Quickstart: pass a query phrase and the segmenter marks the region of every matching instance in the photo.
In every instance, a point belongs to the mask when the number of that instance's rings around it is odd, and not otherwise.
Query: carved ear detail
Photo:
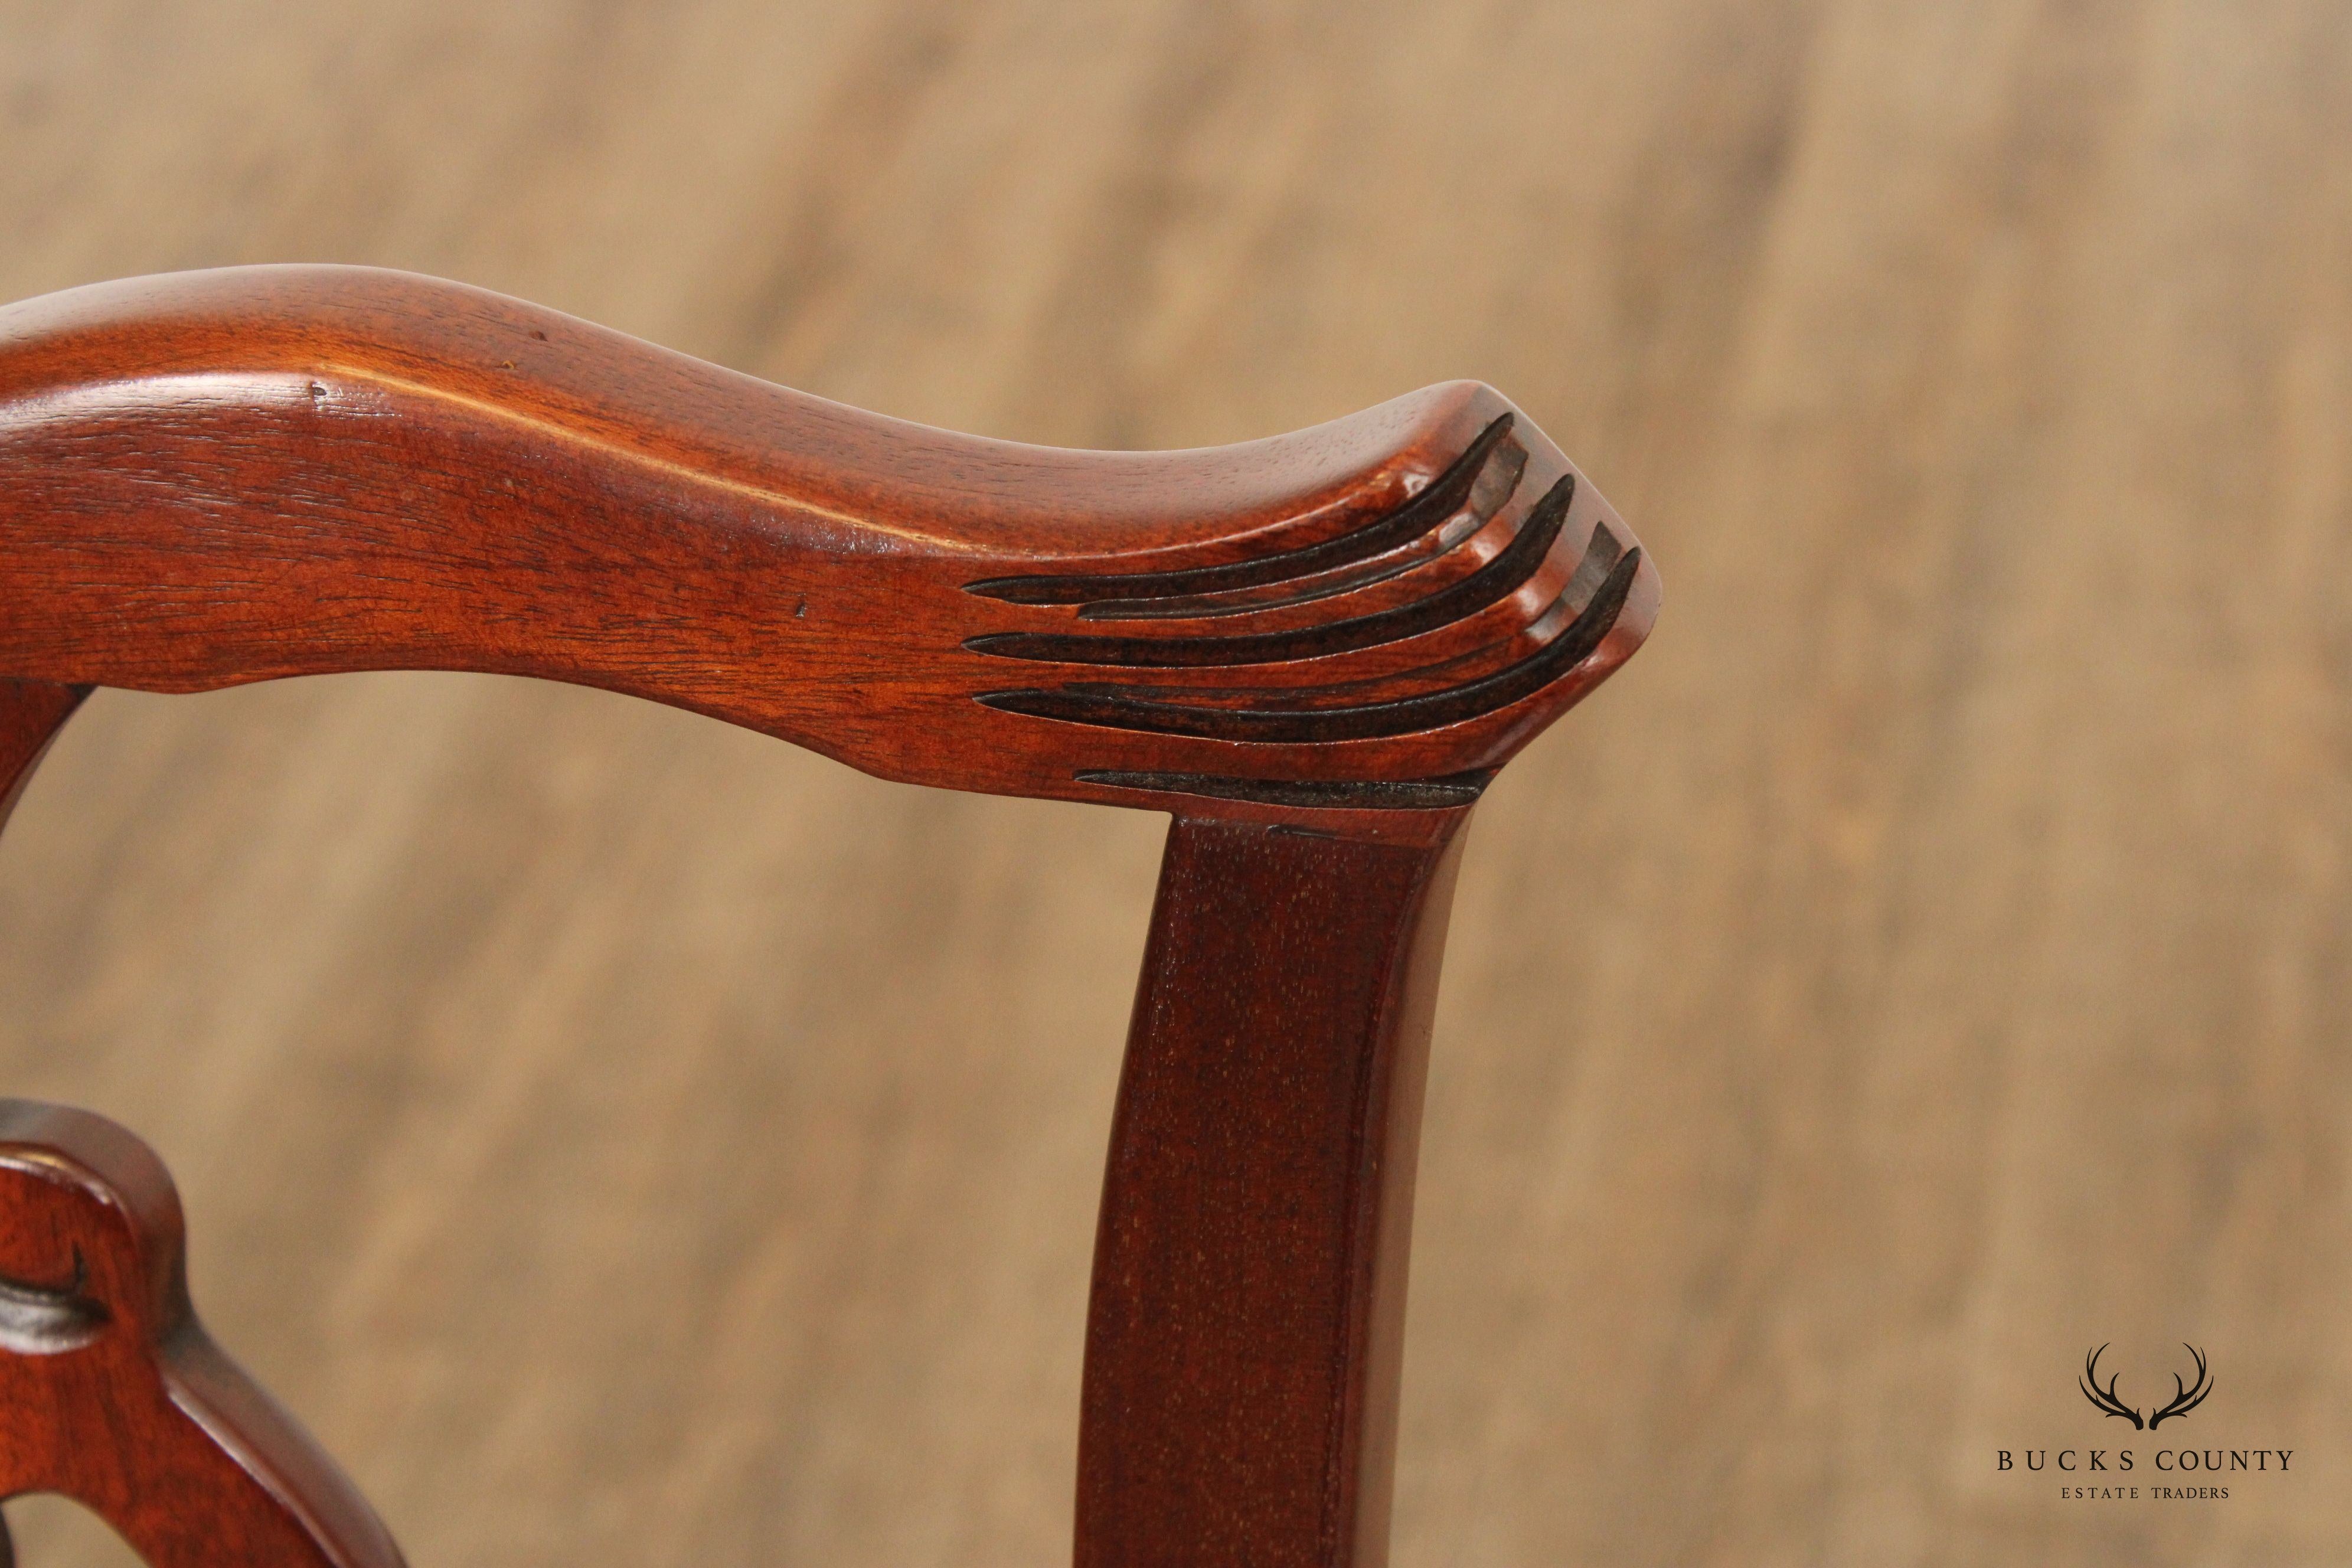
[[[194,1317],[185,1292],[182,1212],[170,1177],[152,1152],[122,1128],[82,1110],[0,1099],[0,1498],[43,1490],[69,1497],[101,1517],[155,1568],[205,1568],[226,1562],[278,1568],[402,1568],[399,1551],[360,1494],[291,1418],[212,1343]]]
[[[1584,532],[1580,555],[1557,595],[1539,599],[1535,586],[1570,531],[1579,486],[1572,470],[1554,479],[1483,563],[1394,603],[1351,611],[1349,597],[1372,585],[1428,572],[1491,524],[1517,492],[1528,466],[1525,447],[1509,438],[1515,417],[1507,413],[1493,420],[1440,476],[1389,512],[1328,540],[1215,564],[1157,572],[996,578],[968,584],[967,591],[1027,605],[1082,605],[1081,619],[1232,617],[1331,600],[1331,616],[1266,630],[1149,636],[998,631],[966,639],[967,651],[1013,660],[1138,669],[1247,669],[1247,675],[1181,686],[1086,681],[978,692],[974,700],[998,710],[1146,734],[1291,744],[1399,737],[1480,718],[1536,693],[1597,650],[1621,616],[1643,558],[1597,518]],[[1451,795],[1425,781],[1402,789],[1400,799]],[[1387,657],[1397,644],[1421,650],[1419,659]],[[1115,782],[1108,770],[1087,770],[1081,781]],[[1349,655],[1374,654],[1380,663],[1354,668]],[[1512,614],[1489,615],[1508,600]]]

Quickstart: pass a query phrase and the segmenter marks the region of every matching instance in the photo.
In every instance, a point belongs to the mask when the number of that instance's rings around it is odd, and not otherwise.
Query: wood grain
[[[187,271],[65,291],[0,309],[0,804],[7,807],[92,686],[186,694],[300,675],[446,669],[536,677],[644,697],[801,743],[892,782],[1168,807],[1174,817],[1114,1121],[1089,1316],[1075,1543],[1077,1562],[1218,1568],[1377,1568],[1387,1560],[1413,1165],[1458,826],[1503,762],[1622,664],[1654,622],[1658,575],[1623,526],[1527,419],[1477,383],[1440,386],[1294,436],[1181,453],[1087,452],[982,441],[832,405],[507,298],[390,269],[287,266]],[[51,1491],[87,1508],[158,1565],[200,1560],[398,1565],[398,1552],[355,1490],[194,1324],[169,1177],[134,1136],[86,1112],[3,1100],[26,1123],[0,1226],[36,1239],[37,1268],[0,1279],[0,1423],[16,1452],[0,1499]],[[1000,602],[1060,630],[982,631]],[[80,1207],[62,1218],[40,1171],[71,1172]],[[1161,624],[1166,633],[1086,634],[1087,622]],[[1003,689],[1002,658],[1048,667]],[[157,1281],[143,1309],[116,1304],[141,1278]]]
[[[1430,1034],[1465,810],[1423,815],[1419,835],[1343,838],[1316,828],[1175,817],[1168,841],[1111,1134],[1088,1316],[1078,1458],[1076,1562],[1083,1568],[1386,1563],[1412,1197]]]
[[[2352,1549],[2352,1507],[2328,1469],[2182,1513],[2098,1512],[2002,1482],[1990,1448],[2082,1439],[2081,1360],[2168,1390],[2174,1340],[2207,1348],[2217,1389],[2183,1431],[2346,1454],[2347,1136],[2352,575],[2352,41],[2338,6],[1758,5],[1246,6],[180,7],[91,0],[0,7],[0,298],[181,267],[306,258],[457,276],[861,407],[1015,440],[1132,447],[1209,445],[1312,424],[1457,375],[1508,387],[1673,566],[1674,612],[1640,661],[1490,789],[1465,849],[1428,1089],[1396,1496],[1399,1563],[2336,1564]],[[346,1461],[418,1563],[1041,1563],[1066,1541],[1093,1194],[1160,830],[1148,816],[898,790],[687,714],[482,677],[372,675],[188,698],[97,697],[61,738],[0,847],[0,1040],[10,1092],[96,1106],[155,1142],[181,1178],[207,1322]]]
[[[1532,424],[1478,383],[1435,386],[1293,435],[1180,453],[1091,452],[982,440],[831,404],[509,298],[393,269],[285,266],[198,270],[89,286],[0,307],[0,672],[16,680],[184,693],[290,676],[395,669],[524,674],[643,696],[793,741],[892,782],[1148,805],[1305,795],[1314,804],[1380,810],[1399,786],[1454,785],[1465,796],[1628,657],[1654,621],[1659,578],[1624,525]]]
[[[82,1110],[16,1100],[0,1100],[0,1395],[8,1437],[0,1459],[0,1490],[71,1497],[108,1520],[152,1568],[203,1568],[229,1561],[278,1568],[403,1568],[402,1558],[379,1521],[326,1455],[219,1351],[197,1320],[186,1289],[184,1216],[172,1179],[151,1150],[121,1127]],[[14,1555],[0,1539],[0,1561]]]

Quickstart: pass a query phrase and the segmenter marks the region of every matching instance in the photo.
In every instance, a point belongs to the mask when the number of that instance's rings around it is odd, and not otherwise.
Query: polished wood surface
[[[792,392],[509,298],[390,269],[289,266],[214,269],[89,286],[0,309],[0,673],[20,680],[183,693],[295,675],[413,668],[530,675],[644,696],[789,739],[896,782],[1136,805],[1416,809],[1465,805],[1515,752],[1623,662],[1654,620],[1658,575],[1622,521],[1523,415],[1477,383],[1444,384],[1293,435],[1181,453],[1085,452],[992,441],[892,420]]]
[[[150,1149],[120,1126],[76,1109],[0,1100],[0,1493],[53,1493],[79,1500],[109,1521],[152,1568],[212,1568],[229,1562],[277,1568],[403,1568],[400,1555],[378,1518],[324,1453],[215,1345],[195,1316],[186,1288],[184,1217],[171,1177]]]
[[[186,6],[0,5],[0,299],[175,268],[292,259],[367,262],[457,277],[863,408],[1015,441],[1191,447],[1299,428],[1461,375],[1497,384],[1582,464],[1670,571],[1672,604],[1643,654],[1489,789],[1465,847],[1423,1139],[1396,1492],[1397,1563],[2338,1564],[2352,1549],[2352,1500],[2320,1472],[2170,1517],[2063,1504],[1992,1472],[1992,1447],[2081,1436],[2081,1363],[2168,1394],[2180,1338],[2207,1349],[2217,1390],[2182,1428],[2342,1458],[2347,1393],[2344,998],[2352,993],[2346,521],[2352,512],[2352,72],[2340,6],[1741,5],[1251,6]],[[337,1452],[420,1563],[1046,1563],[1066,1542],[1095,1190],[1163,826],[1150,815],[889,788],[740,730],[596,692],[467,676],[369,675],[176,699],[101,692],[71,721],[0,844],[0,1039],[10,1092],[96,1106],[159,1146],[195,1215],[193,1279],[209,1326]]]
[[[1089,1319],[1074,1547],[1079,1563],[1232,1568],[1381,1568],[1387,1559],[1411,1202],[1427,1053],[1461,823],[1503,762],[1623,663],[1654,621],[1658,574],[1619,520],[1523,416],[1477,383],[1447,385],[1291,437],[1171,455],[1057,450],[965,437],[821,402],[506,298],[388,269],[285,266],[181,273],[87,287],[0,310],[0,807],[9,805],[93,686],[192,693],[287,677],[414,668],[532,676],[646,697],[812,746],[893,782],[1166,806],[1171,828],[1110,1141]],[[400,1554],[347,1479],[195,1326],[169,1176],[142,1144],[87,1112],[31,1107],[0,1215],[37,1267],[0,1278],[0,1499],[48,1491],[85,1507],[157,1566],[236,1562],[396,1568]],[[1023,606],[1030,629],[990,629],[994,604]],[[68,1215],[37,1175],[68,1173]],[[1040,668],[1006,689],[1001,659]]]
[[[1088,1321],[1079,1450],[1076,1562],[1083,1568],[1341,1563],[1376,1568],[1388,1561],[1394,1436],[1414,1177],[1430,1033],[1465,809],[1418,815],[1417,834],[1342,838],[1319,831],[1178,816],[1171,828],[1111,1133]]]

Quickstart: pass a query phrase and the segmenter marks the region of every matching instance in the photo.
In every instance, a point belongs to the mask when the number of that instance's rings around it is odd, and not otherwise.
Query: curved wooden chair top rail
[[[1169,454],[1076,452],[974,438],[872,416],[714,367],[539,308],[446,282],[364,268],[286,267],[178,275],[86,288],[0,310],[0,672],[46,681],[183,692],[280,676],[391,668],[488,670],[584,682],[674,703],[793,741],[887,778],[973,790],[1154,805],[1169,792],[1297,806],[1451,805],[1632,652],[1654,615],[1657,583],[1624,525],[1535,426],[1484,385],[1446,384],[1295,436]]]
[[[743,376],[523,303],[435,279],[359,268],[279,267],[178,275],[89,287],[0,310],[0,824],[55,732],[94,686],[186,692],[278,677],[390,668],[493,671],[586,683],[677,705],[801,743],[890,780],[1161,808],[1174,813],[1106,1169],[1083,1389],[1076,1549],[1081,1564],[1339,1568],[1382,1561],[1421,1075],[1460,826],[1492,772],[1629,657],[1653,624],[1659,582],[1626,525],[1529,420],[1481,384],[1448,383],[1295,435],[1192,452],[1083,453],[980,439],[876,416]],[[0,1422],[28,1434],[0,1487],[77,1495],[157,1562],[380,1565],[398,1555],[348,1482],[194,1331],[178,1274],[178,1212],[160,1167],[121,1130],[46,1108],[0,1105]],[[10,1324],[77,1312],[114,1331],[10,1337]],[[108,1438],[96,1407],[135,1412]]]

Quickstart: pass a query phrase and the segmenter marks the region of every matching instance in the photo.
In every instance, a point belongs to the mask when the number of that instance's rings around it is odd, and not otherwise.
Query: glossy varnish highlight
[[[186,275],[87,289],[0,310],[0,816],[82,695],[100,684],[183,692],[291,675],[384,668],[470,669],[571,680],[655,699],[803,743],[886,778],[964,789],[1152,805],[1174,814],[1112,1134],[1092,1292],[1078,1475],[1078,1562],[1248,1568],[1377,1563],[1384,1554],[1412,1166],[1432,1006],[1460,827],[1493,772],[1633,652],[1655,614],[1657,578],[1627,528],[1526,418],[1481,384],[1443,384],[1299,435],[1185,454],[1076,453],[985,441],[879,418],[730,374],[520,302],[404,274],[291,267]],[[31,1237],[0,1263],[0,1417],[26,1436],[5,1484],[74,1495],[158,1562],[394,1563],[391,1542],[334,1468],[203,1341],[177,1279],[178,1214],[160,1166],[122,1132],[74,1113],[22,1106],[0,1131],[0,1233]]]

